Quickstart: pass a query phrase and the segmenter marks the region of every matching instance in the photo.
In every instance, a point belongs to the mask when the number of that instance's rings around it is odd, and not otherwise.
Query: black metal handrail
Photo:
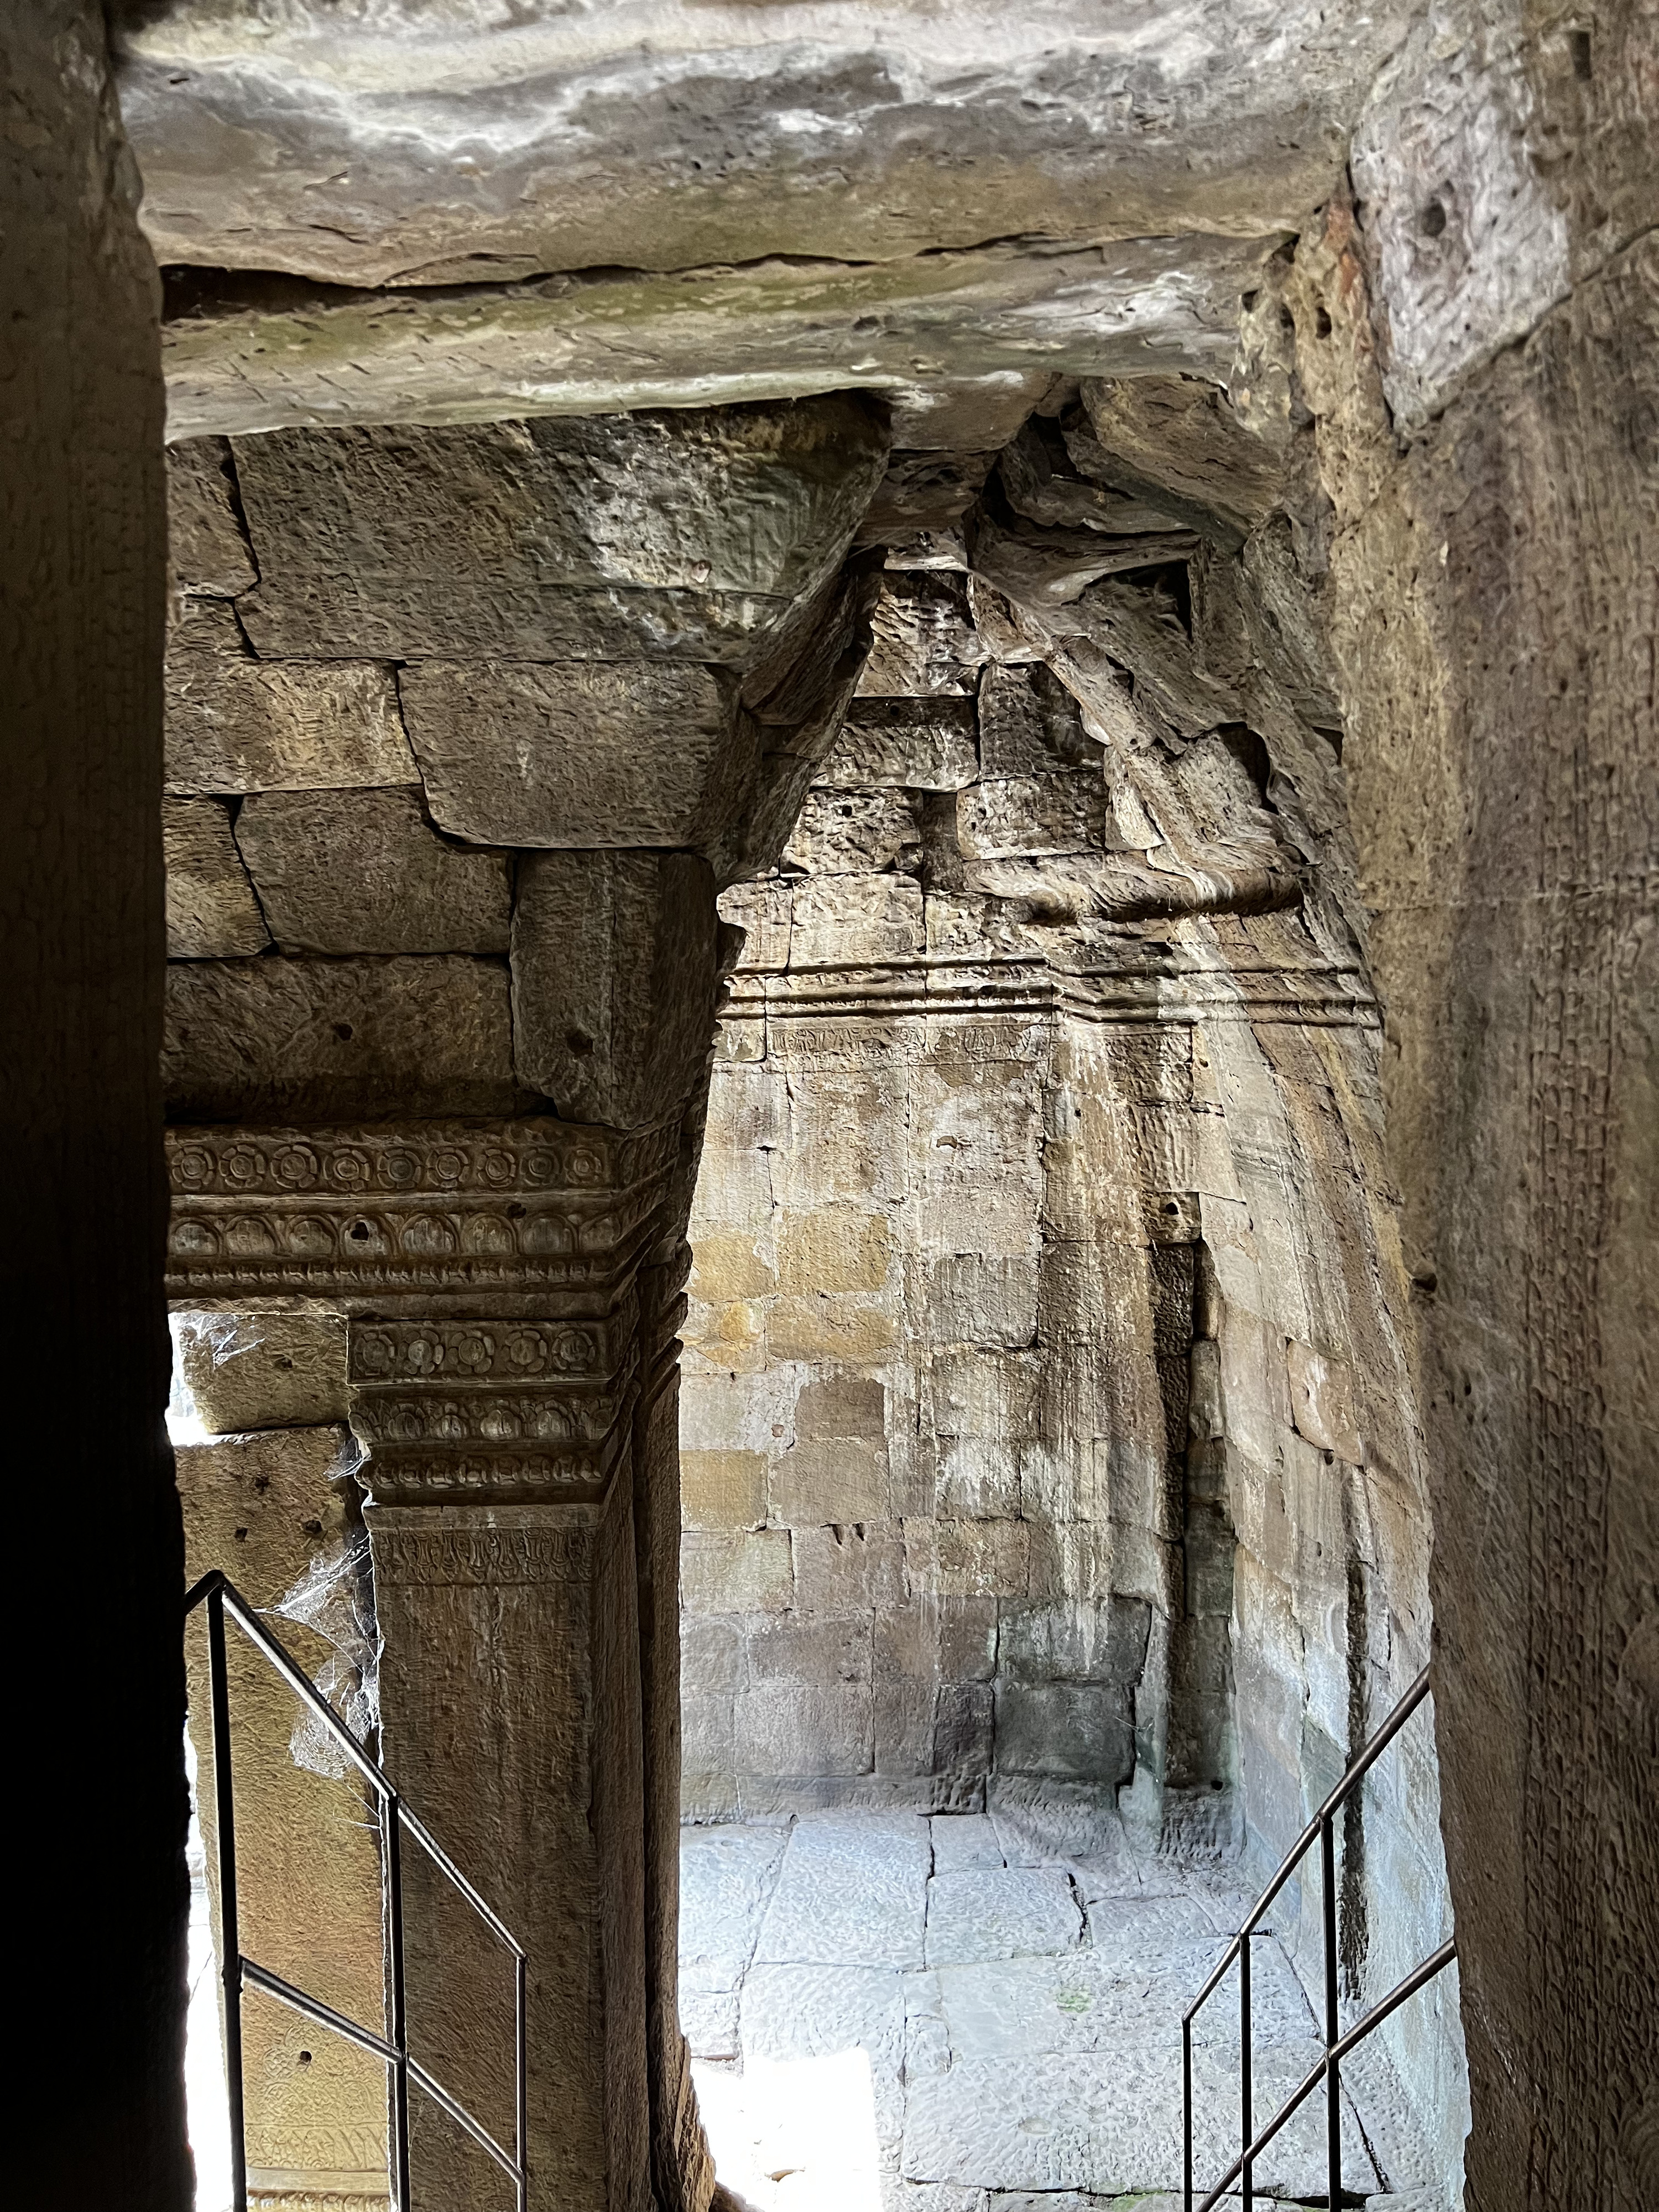
[[[229,2110],[234,2208],[246,2212],[247,2196],[241,2021],[242,1989],[250,1984],[384,2060],[391,2075],[391,2212],[411,2212],[408,2091],[412,2081],[500,2165],[514,2182],[518,2212],[526,2212],[526,1954],[514,1936],[402,1800],[386,1776],[223,1573],[215,1569],[198,1581],[185,1599],[185,1616],[205,1603],[208,1628],[226,2075]],[[383,1911],[387,1934],[389,2034],[380,2035],[244,1955],[240,1945],[228,1684],[224,1623],[227,1613],[338,1744],[379,1802]],[[401,1850],[405,1831],[511,1954],[514,1960],[515,2027],[515,2148],[512,2154],[409,2052],[405,2001]]]
[[[1243,2212],[1252,2212],[1254,2163],[1322,2079],[1327,2086],[1327,2208],[1334,2212],[1340,2203],[1340,2062],[1397,2008],[1440,1972],[1457,1955],[1455,1939],[1445,1942],[1346,2033],[1340,2030],[1338,2011],[1338,1910],[1335,1875],[1334,1816],[1430,1692],[1430,1670],[1425,1666],[1381,1728],[1355,1757],[1278,1869],[1239,1931],[1182,2018],[1184,2212],[1194,2212],[1192,2021],[1237,1960],[1240,1968],[1242,2148],[1239,2155],[1197,2209],[1210,2212],[1234,2182],[1242,2177]],[[1259,2134],[1253,2135],[1250,1941],[1267,1910],[1316,1840],[1321,1846],[1326,2029],[1324,2054]]]

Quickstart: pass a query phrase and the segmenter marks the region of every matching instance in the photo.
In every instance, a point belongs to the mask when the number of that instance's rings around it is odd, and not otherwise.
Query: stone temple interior
[[[48,1665],[20,1698],[53,1909],[20,1915],[29,2205],[232,2212],[222,1850],[207,1649],[183,1590],[227,1574],[526,1948],[525,2212],[1192,2212],[1242,2142],[1237,1968],[1194,2035],[1196,2193],[1182,2196],[1181,2020],[1286,1850],[1425,1667],[1433,1688],[1251,1943],[1255,2124],[1419,1963],[1455,1937],[1457,1958],[1345,2057],[1333,2153],[1322,2087],[1255,2164],[1255,2199],[1374,2212],[1632,2212],[1659,2201],[1659,12],[1631,0],[37,0],[4,24],[8,1102],[24,1425],[24,1558],[58,1564]],[[503,2142],[517,2141],[509,1960],[410,1851],[397,1999],[371,1799],[321,1723],[234,1640],[228,1670],[240,1951],[380,2035],[406,1996],[408,2051]],[[382,2057],[249,1986],[241,2020],[246,2203],[262,2212],[508,2212],[515,2187],[439,2103],[415,2097],[404,2203]]]

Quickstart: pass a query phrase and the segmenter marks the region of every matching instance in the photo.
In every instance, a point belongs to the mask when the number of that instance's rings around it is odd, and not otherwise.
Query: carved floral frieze
[[[652,1219],[676,1153],[672,1132],[627,1135],[535,1117],[523,1121],[428,1124],[306,1130],[180,1127],[167,1133],[171,1207],[167,1292],[175,1299],[295,1294],[364,1298],[574,1291],[604,1283]]]

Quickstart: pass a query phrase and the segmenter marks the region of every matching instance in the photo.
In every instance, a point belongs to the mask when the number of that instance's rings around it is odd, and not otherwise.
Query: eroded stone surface
[[[232,607],[223,602],[191,601],[170,637],[167,678],[166,776],[169,793],[224,793],[408,784],[416,772],[398,714],[393,672],[386,665],[362,660],[331,667],[270,665],[246,653]]]
[[[527,854],[520,861],[513,927],[515,1063],[522,1079],[552,1097],[566,1117],[627,1128],[647,1127],[680,1109],[712,1042],[715,918],[713,879],[705,863],[687,854],[582,852]]]
[[[832,575],[879,478],[886,452],[885,429],[856,397],[837,397],[767,407],[442,428],[278,434],[236,441],[237,474],[262,579],[239,607],[254,647],[267,657],[490,658],[527,660],[659,659],[752,663],[796,598]]]
[[[509,864],[505,854],[470,850],[436,834],[426,819],[419,786],[349,792],[270,792],[245,799],[236,819],[236,842],[278,945],[283,953],[504,953],[507,950],[511,901]]]
[[[282,1123],[291,1120],[375,1118],[395,1099],[404,1114],[511,1113],[530,1101],[514,1073],[506,963],[462,957],[302,961],[267,956],[256,961],[191,961],[169,967],[162,1067],[170,1111],[175,1119]]]
[[[826,1816],[795,1823],[755,1954],[758,1964],[820,1963],[893,1968],[921,1966],[930,1854],[926,1823],[909,1814]]]
[[[1033,1954],[1064,1951],[1074,1948],[1082,1934],[1083,1920],[1067,1875],[1057,1871],[1036,1879],[1012,1870],[973,1869],[934,1875],[929,1884],[926,1954],[929,1966],[939,1966],[971,1960],[1010,1960]]]
[[[732,739],[733,704],[712,669],[641,661],[568,662],[534,666],[477,661],[432,661],[410,666],[399,679],[404,712],[435,821],[451,834],[476,841],[521,847],[572,848],[696,845],[719,824],[726,748]]]
[[[319,1312],[173,1313],[174,1394],[181,1412],[210,1434],[343,1422],[349,1412],[345,1319],[339,1313]]]
[[[204,438],[173,445],[167,458],[167,532],[170,566],[176,586],[184,592],[232,597],[257,582],[257,571],[235,508],[234,480],[228,447],[221,438]]]
[[[270,941],[264,919],[232,831],[230,809],[220,799],[167,798],[162,800],[162,842],[165,866],[168,956],[174,959],[225,957],[259,953]]]
[[[812,6],[784,27],[738,9],[623,12],[601,27],[551,14],[517,26],[406,8],[360,24],[310,4],[273,25],[228,32],[192,0],[179,0],[125,33],[122,103],[148,186],[144,216],[161,260],[298,270],[341,283],[426,283],[598,266],[670,269],[785,254],[885,263],[920,251],[1024,234],[1054,239],[1206,230],[1259,234],[1293,228],[1333,184],[1363,92],[1404,28],[1395,12],[1204,7],[1190,19],[1164,12],[1129,28],[1063,6],[1048,10],[1038,56],[984,0],[956,9],[946,43],[930,18],[902,5],[849,17],[834,5]],[[459,168],[451,150],[465,126],[480,153]]]

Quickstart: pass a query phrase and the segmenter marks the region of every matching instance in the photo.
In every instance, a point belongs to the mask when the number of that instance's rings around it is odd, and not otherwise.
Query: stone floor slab
[[[1009,1960],[1030,1954],[1052,1954],[1075,1949],[1084,1932],[1083,1917],[1068,1876],[1058,1869],[981,1869],[935,1875],[928,1888],[925,1954],[930,1967],[975,1960]]]
[[[1170,2187],[1179,2180],[1181,2160],[1180,2077],[1166,2048],[1121,2045],[1086,2056],[968,2061],[910,2086],[901,2170],[909,2179],[1037,2191],[1081,2190],[1103,2196]],[[1260,2165],[1263,2192],[1308,2197],[1320,2189],[1323,2172],[1323,2118],[1315,2098],[1290,2123]],[[1237,2096],[1231,2069],[1218,2072],[1201,2053],[1194,2063],[1199,2115],[1196,2147],[1200,2169],[1219,2177],[1237,2149]],[[1255,2067],[1259,2101],[1265,2112],[1299,2079],[1301,2054],[1261,2053]],[[1345,2129],[1344,2185],[1362,2195],[1377,2185],[1355,2127]]]
[[[689,1966],[704,1969],[690,1985],[705,1990],[734,1990],[754,1951],[762,1917],[787,1838],[783,1830],[729,1824],[681,1831],[680,1954],[683,1980]]]
[[[860,1966],[763,1964],[752,1967],[744,1980],[741,2013],[743,2055],[777,2060],[830,2057],[853,2049],[864,2051],[870,2062],[879,2140],[896,2146],[902,2132],[904,2059],[906,2051],[904,1978],[892,1969]]]
[[[796,1821],[762,1927],[756,1956],[758,1962],[921,1966],[931,1851],[926,1819],[909,1814],[816,1815]]]
[[[929,1822],[935,1874],[953,1873],[981,1869],[997,1869],[1006,1864],[993,1821],[986,1814],[935,1814]]]

